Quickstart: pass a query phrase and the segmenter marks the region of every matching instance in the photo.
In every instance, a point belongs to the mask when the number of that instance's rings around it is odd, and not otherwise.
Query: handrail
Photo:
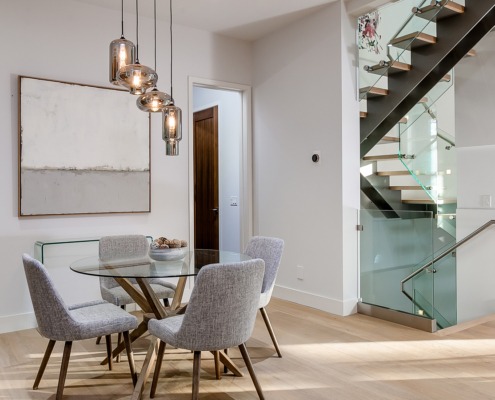
[[[449,254],[454,250],[474,237],[489,227],[495,224],[495,220],[491,220],[486,223],[465,237],[461,240],[450,247],[442,253],[414,272],[409,275],[401,281],[401,292],[407,296],[408,298],[412,300],[412,297],[405,291],[404,286],[406,282],[407,282],[420,273]]]

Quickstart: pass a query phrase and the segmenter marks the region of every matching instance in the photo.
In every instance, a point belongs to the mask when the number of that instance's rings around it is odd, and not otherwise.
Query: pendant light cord
[[[139,33],[138,35],[139,30],[139,26],[138,9],[138,0],[136,0],[136,64],[139,64]]]
[[[157,48],[156,44],[157,40],[157,25],[156,21],[157,17],[156,6],[156,0],[154,0],[154,69],[156,72],[157,58]]]
[[[121,2],[121,39],[125,39],[124,34],[124,13],[123,6],[124,8],[123,1],[123,0]]]
[[[170,8],[170,84],[171,86],[170,91],[170,95],[173,100],[173,70],[173,43],[172,22],[172,0],[169,0]]]

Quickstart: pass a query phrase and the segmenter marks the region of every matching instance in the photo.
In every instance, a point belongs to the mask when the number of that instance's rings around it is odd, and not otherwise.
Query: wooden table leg
[[[145,384],[151,371],[155,361],[157,352],[157,346],[158,340],[157,338],[153,338],[147,353],[140,373],[135,387],[132,395],[131,400],[140,400],[144,389]]]
[[[182,299],[184,292],[187,277],[180,277],[176,286],[176,288],[174,296],[172,302],[171,309],[174,310],[178,309],[180,307]]]
[[[231,359],[222,351],[218,351],[220,360],[230,371],[234,373],[235,376],[239,377],[243,377],[243,374]]]
[[[132,331],[130,335],[130,339],[131,343],[133,342],[147,332],[147,323],[146,321],[142,321],[137,328]],[[122,342],[118,344],[118,346],[113,350],[112,355],[113,359],[125,349],[125,344],[126,343]],[[108,362],[108,358],[105,358],[101,363],[101,365],[106,365]]]

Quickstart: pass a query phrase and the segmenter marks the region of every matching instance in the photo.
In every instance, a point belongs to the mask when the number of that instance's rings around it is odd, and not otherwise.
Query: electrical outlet
[[[237,196],[231,196],[230,201],[230,206],[238,206],[238,200]]]
[[[492,204],[492,200],[491,195],[482,195],[480,196],[481,200],[481,207],[484,208],[491,208]]]
[[[304,280],[304,267],[302,266],[297,266],[296,269],[296,276],[298,280]]]

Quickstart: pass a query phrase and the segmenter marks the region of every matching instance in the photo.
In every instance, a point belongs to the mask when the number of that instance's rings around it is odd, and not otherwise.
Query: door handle
[[[219,209],[217,208],[213,208],[211,209],[213,212],[218,214]]]

